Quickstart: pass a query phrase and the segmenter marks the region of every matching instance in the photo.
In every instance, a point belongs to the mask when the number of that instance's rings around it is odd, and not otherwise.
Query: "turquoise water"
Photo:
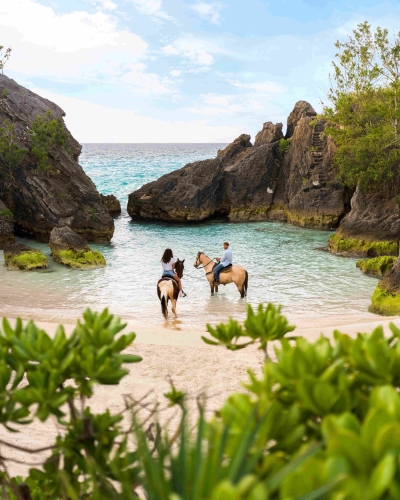
[[[246,308],[246,300],[241,300],[234,284],[224,287],[217,296],[210,297],[208,284],[202,270],[194,269],[193,264],[197,251],[203,251],[211,257],[220,256],[222,241],[230,241],[235,262],[246,267],[249,273],[248,303],[270,302],[282,304],[285,312],[291,316],[307,322],[314,318],[331,317],[338,321],[345,317],[358,317],[367,310],[377,280],[362,275],[355,266],[356,259],[338,257],[320,250],[326,243],[330,232],[303,229],[277,222],[231,223],[222,220],[190,225],[132,221],[126,211],[127,195],[141,185],[191,161],[214,156],[221,145],[85,145],[81,158],[81,164],[103,194],[116,194],[123,204],[123,214],[116,219],[115,235],[110,245],[92,245],[103,253],[107,261],[107,268],[88,271],[71,270],[50,261],[50,272],[10,272],[0,265],[0,279],[4,308],[14,311],[16,306],[42,315],[46,312],[59,317],[75,314],[88,306],[98,309],[107,306],[114,312],[150,325],[164,325],[156,292],[156,283],[160,273],[160,257],[165,247],[171,246],[176,257],[187,259],[183,283],[188,297],[178,301],[179,322],[172,323],[181,327],[197,327],[231,317],[243,318]],[[38,247],[49,255],[49,248],[45,245],[30,241],[30,245]]]

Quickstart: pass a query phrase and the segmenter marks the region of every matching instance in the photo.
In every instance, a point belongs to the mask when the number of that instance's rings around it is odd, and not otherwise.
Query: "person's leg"
[[[215,267],[213,271],[214,273],[214,278],[217,283],[219,280],[219,276],[220,272],[223,268],[224,266],[220,263]]]
[[[174,278],[178,284],[180,292],[181,290],[182,292],[182,284],[181,279],[176,275],[178,274],[174,274]]]

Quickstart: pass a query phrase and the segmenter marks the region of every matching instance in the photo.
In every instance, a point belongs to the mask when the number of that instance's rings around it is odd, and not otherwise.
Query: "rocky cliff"
[[[13,173],[13,182],[11,183],[4,164],[0,163],[0,197],[14,215],[16,230],[20,233],[29,235],[43,241],[48,241],[51,230],[55,227],[69,226],[90,241],[109,241],[112,237],[114,229],[113,220],[106,209],[94,184],[84,172],[78,162],[82,146],[71,136],[63,121],[64,111],[55,104],[26,89],[4,75],[0,75],[0,127],[6,127],[12,124],[18,146],[29,151],[20,166]],[[49,111],[55,120],[61,120],[64,133],[67,137],[68,147],[58,144],[49,150],[49,170],[42,172],[37,165],[37,159],[33,156],[31,148],[31,132],[32,124],[39,116],[46,117]]]
[[[129,196],[128,211],[131,216],[173,221],[199,221],[212,216],[224,214],[234,221],[255,220],[285,220],[307,227],[331,228],[337,226],[348,206],[348,196],[344,188],[338,180],[336,172],[332,164],[333,146],[330,140],[321,136],[326,124],[315,119],[316,113],[309,103],[300,100],[288,118],[286,140],[283,140],[282,124],[265,123],[253,146],[248,135],[242,135],[218,154],[216,158],[190,164],[140,188]]]

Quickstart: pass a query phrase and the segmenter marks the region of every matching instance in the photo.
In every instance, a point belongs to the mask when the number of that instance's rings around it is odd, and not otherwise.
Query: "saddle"
[[[229,265],[223,268],[220,272],[220,274],[222,273],[226,273],[231,271],[232,269],[232,264],[229,264]],[[214,264],[213,269],[218,265],[216,264]]]

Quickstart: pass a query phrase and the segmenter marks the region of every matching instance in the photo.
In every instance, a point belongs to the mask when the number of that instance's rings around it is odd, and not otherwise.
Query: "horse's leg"
[[[218,286],[215,286],[215,292],[218,293]]]
[[[175,317],[177,317],[176,308],[176,299],[172,298],[171,300],[172,312],[174,313]]]
[[[214,282],[210,282],[211,295],[213,296],[214,294]]]

